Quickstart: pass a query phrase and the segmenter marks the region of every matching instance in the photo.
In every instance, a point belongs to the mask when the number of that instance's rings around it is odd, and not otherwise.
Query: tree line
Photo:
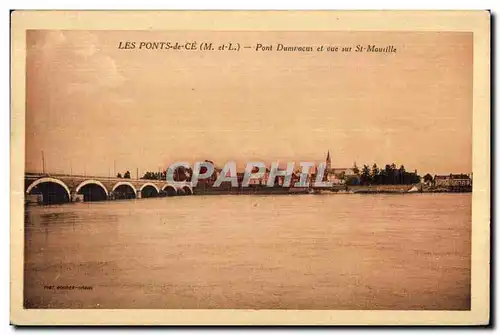
[[[173,175],[175,181],[190,181],[192,173],[192,169],[187,169],[181,166],[177,168],[174,172],[174,177]],[[139,179],[152,180],[166,180],[167,170],[162,170],[164,171],[154,172],[148,171],[144,173],[144,175]],[[132,174],[128,170],[122,175],[121,173],[117,173],[117,178],[130,179]]]
[[[127,170],[123,175],[121,173],[117,173],[117,176],[115,177],[120,178],[129,179],[131,178],[130,171]]]
[[[174,170],[173,176],[173,180],[176,181],[190,181],[191,179],[192,173],[192,169],[190,168],[185,168],[184,166],[180,166]],[[167,169],[162,171],[154,172],[149,171],[145,172],[141,179],[152,180],[166,180],[167,173]],[[200,172],[203,173],[203,171]]]
[[[371,166],[365,165],[360,169],[354,162],[353,171],[356,177],[348,177],[346,184],[353,185],[359,184],[364,185],[378,185],[413,184],[420,183],[421,178],[418,174],[416,169],[414,172],[408,172],[402,164],[398,169],[395,163],[390,164],[386,164],[384,168],[380,169],[376,163]]]

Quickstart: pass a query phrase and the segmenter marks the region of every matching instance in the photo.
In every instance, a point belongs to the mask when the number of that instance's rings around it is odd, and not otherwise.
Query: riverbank
[[[288,187],[274,187],[270,188],[262,186],[243,188],[237,187],[224,189],[220,188],[206,188],[202,189],[194,188],[194,195],[201,195],[248,194],[307,194],[309,193],[316,194],[391,194],[424,193],[469,193],[473,191],[471,187],[454,188],[452,187],[447,188],[443,187],[425,186],[422,184],[411,184],[409,185],[358,185],[354,186],[338,185],[328,188],[318,188],[312,189],[308,188]]]
[[[258,186],[256,187],[248,187],[244,188],[240,187],[226,188],[217,188],[213,187],[205,188],[194,188],[193,191],[194,195],[227,195],[225,194],[233,195],[244,194],[248,195],[257,194],[269,194],[276,195],[283,194],[281,195],[296,194],[308,194],[308,188],[301,188],[279,187],[272,187]]]
[[[396,194],[419,193],[468,193],[472,192],[472,187],[444,187],[426,186],[422,184],[411,184],[409,185],[367,185],[347,186],[344,193],[369,194]]]
[[[348,186],[346,191],[350,193],[410,193],[412,189],[414,192],[418,192],[422,189],[417,185],[366,185],[364,186],[358,185],[354,186]]]
[[[401,194],[424,193],[472,193],[472,187],[453,188],[424,186],[421,184],[413,185],[379,185],[353,186],[339,185],[329,188],[320,188],[278,187],[254,186],[246,188],[237,187],[231,188],[216,188],[212,187],[198,188],[193,188],[193,195],[286,195],[309,194]],[[25,206],[35,206],[44,204],[42,194],[36,194],[34,195],[27,195],[25,199]],[[175,195],[169,195],[163,194],[158,197],[185,196],[189,196],[183,192]],[[83,201],[67,201],[66,203],[75,203]],[[150,198],[156,198],[156,195],[151,197],[142,197],[143,199]],[[103,201],[112,201],[115,200],[111,198]]]

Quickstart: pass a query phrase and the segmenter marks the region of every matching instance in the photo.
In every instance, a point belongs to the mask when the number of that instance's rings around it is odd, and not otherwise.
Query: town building
[[[354,171],[353,168],[333,168],[332,167],[331,172],[339,178],[342,179],[344,179],[348,177],[352,177],[357,176]]]
[[[452,187],[471,187],[472,185],[472,175],[464,174],[451,174],[447,175],[435,175],[434,178],[434,182],[435,186]]]

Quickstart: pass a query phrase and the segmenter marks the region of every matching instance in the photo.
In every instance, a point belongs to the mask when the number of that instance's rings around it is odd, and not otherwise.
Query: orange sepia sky
[[[247,161],[322,161],[330,149],[333,167],[351,167],[354,161],[359,165],[377,163],[382,166],[388,163],[404,164],[407,170],[417,169],[419,173],[471,173],[472,166],[472,34],[451,32],[207,32],[135,31],[27,31],[26,171],[39,173],[42,169],[41,151],[44,151],[46,171],[50,173],[67,173],[106,176],[130,170],[134,178],[137,168],[141,176],[147,170],[156,171],[174,161],[212,160],[221,167],[227,160],[236,160],[241,168]],[[128,41],[212,42],[214,46],[229,42],[252,46],[258,43],[274,45],[281,43],[287,46],[350,46],[375,44],[382,47],[393,44],[397,53],[315,52],[256,51],[251,48],[238,51],[119,50],[119,43]]]

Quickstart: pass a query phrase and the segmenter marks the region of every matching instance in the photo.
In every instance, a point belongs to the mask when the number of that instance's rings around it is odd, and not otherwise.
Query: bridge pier
[[[142,195],[142,194],[141,190],[136,190],[136,199],[141,199]]]
[[[84,196],[83,194],[79,194],[74,192],[71,195],[70,202],[84,202]]]

